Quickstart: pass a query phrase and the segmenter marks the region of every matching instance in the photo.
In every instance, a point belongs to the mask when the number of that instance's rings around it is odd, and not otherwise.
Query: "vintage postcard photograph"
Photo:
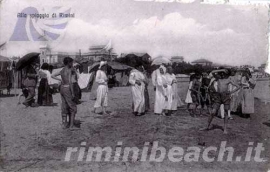
[[[80,0],[0,0],[0,172],[88,172],[187,172],[191,171],[214,172],[241,171],[270,172],[270,76],[269,53],[270,1],[264,0],[93,0],[86,1]]]

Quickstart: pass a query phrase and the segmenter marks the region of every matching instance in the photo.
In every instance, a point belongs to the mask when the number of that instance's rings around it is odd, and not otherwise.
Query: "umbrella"
[[[129,66],[118,62],[114,62],[114,61],[112,62],[107,62],[107,64],[109,67],[110,68],[117,71],[124,71],[130,69],[131,69],[133,68]],[[91,65],[89,69],[89,73],[94,72],[92,71],[97,71],[99,67],[100,63],[101,62],[97,62],[95,63],[92,65]]]
[[[16,65],[16,70],[20,70],[24,68],[30,64],[36,62],[34,63],[39,63],[39,54],[41,53],[31,53],[27,54],[21,58],[19,60]]]
[[[151,65],[157,65],[166,64],[170,64],[171,62],[168,58],[162,57],[157,57],[159,58],[156,58],[152,61]]]

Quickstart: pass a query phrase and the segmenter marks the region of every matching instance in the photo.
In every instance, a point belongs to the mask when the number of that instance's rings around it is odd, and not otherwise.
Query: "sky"
[[[47,44],[51,47],[53,51],[70,52],[78,52],[80,48],[82,52],[88,52],[89,47],[95,45],[106,44],[111,41],[115,52],[119,54],[131,52],[147,52],[154,58],[158,56],[162,56],[170,58],[172,56],[184,56],[185,60],[190,62],[200,58],[204,58],[217,63],[233,65],[243,65],[248,64],[258,66],[267,61],[268,53],[268,11],[267,7],[219,5],[212,5],[200,4],[197,0],[193,3],[141,2],[130,0],[92,0],[88,1],[80,0],[49,0],[45,1],[41,0],[3,0],[1,5],[0,16],[0,44],[7,42],[2,50],[0,50],[1,55],[9,56],[21,56],[29,52],[39,52],[39,47]],[[18,41],[13,39],[13,35],[22,35],[23,31],[30,25],[24,24],[17,26],[22,18],[17,18],[17,14],[29,7],[31,7],[41,14],[46,13],[50,15],[54,12],[64,12],[68,9],[75,14],[75,18],[63,19],[32,19],[36,29],[44,29],[46,24],[54,25],[67,23],[63,28],[51,29],[50,32],[56,34],[61,35],[56,39],[47,42],[30,40],[26,41]]]

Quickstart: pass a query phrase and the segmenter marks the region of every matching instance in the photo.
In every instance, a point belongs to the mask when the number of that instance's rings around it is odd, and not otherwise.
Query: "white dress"
[[[191,95],[191,93],[190,89],[192,88],[193,82],[194,81],[190,81],[189,86],[186,97],[185,102],[186,103],[193,103]]]
[[[165,90],[163,86],[163,85],[167,83],[165,76],[166,75],[161,74],[158,72],[157,71],[156,84],[155,82],[156,87],[155,102],[154,109],[154,113],[159,114],[163,113],[162,112],[165,108]]]
[[[151,77],[153,86],[156,87],[157,77],[158,72],[159,74],[159,69],[156,69],[156,70],[152,72]]]
[[[172,104],[172,109],[170,110],[177,110],[177,107],[183,106],[184,104],[182,101],[180,95],[179,97],[178,89],[178,85],[175,81],[172,85],[173,89],[173,93],[174,97]],[[172,73],[173,80],[177,81],[176,76],[173,74]]]
[[[104,71],[100,70],[98,70],[96,74],[95,82],[98,84],[97,93],[97,98],[95,102],[94,108],[104,107],[108,106],[108,88],[107,81],[108,79]]]
[[[129,77],[129,82],[131,85],[133,100],[133,110],[134,112],[143,113],[145,112],[145,92],[144,94],[145,88],[145,77],[143,73],[137,70],[132,70]],[[136,82],[137,81],[135,80],[140,81],[141,85],[140,86],[134,82]]]
[[[166,73],[165,76],[167,83],[166,82],[167,88],[164,88],[165,92],[166,97],[167,95],[168,101],[165,101],[165,109],[168,110],[172,110],[174,98],[174,92],[172,84],[174,79],[173,77],[174,76],[168,73]]]

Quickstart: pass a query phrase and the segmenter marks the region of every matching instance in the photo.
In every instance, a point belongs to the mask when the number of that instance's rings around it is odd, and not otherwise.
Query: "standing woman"
[[[40,83],[38,89],[38,102],[39,106],[49,106],[53,104],[52,93],[50,86],[51,78],[51,74],[49,70],[49,64],[47,63],[43,63],[40,70],[39,71]]]
[[[95,82],[98,84],[97,93],[97,98],[94,105],[94,109],[93,112],[96,113],[96,109],[98,108],[102,108],[102,113],[105,114],[109,114],[106,112],[106,108],[108,105],[108,85],[107,68],[107,62],[103,61],[101,61],[100,64],[99,69],[96,74]]]
[[[168,115],[169,117],[172,113],[173,108],[177,109],[177,101],[176,99],[174,90],[173,85],[175,81],[175,77],[173,73],[172,72],[172,67],[170,66],[168,67],[167,68],[167,74],[166,72],[165,76],[167,83],[167,88],[165,88],[165,94],[167,95],[168,101],[165,102],[165,108],[167,117]],[[175,107],[172,106],[174,105]]]
[[[133,100],[133,113],[136,115],[134,116],[139,116],[144,115],[145,111],[145,91],[146,79],[143,73],[141,72],[143,71],[142,67],[139,67],[138,70],[136,69],[131,70],[129,78],[129,82],[131,85]]]
[[[243,117],[248,118],[250,118],[250,114],[253,114],[254,112],[254,89],[256,84],[252,77],[251,73],[249,69],[246,69],[244,73],[243,71],[241,82],[242,86],[242,111]]]
[[[179,95],[178,90],[178,86],[176,77],[174,73],[173,72],[172,66],[170,70],[168,70],[168,73],[171,73],[172,81],[173,96],[172,107],[172,111],[176,111],[178,107],[180,107],[184,105],[183,101],[182,101],[180,96]]]
[[[159,72],[155,73],[157,74],[156,81],[156,91],[155,98],[154,113],[160,115],[164,113],[165,106],[165,102],[168,101],[168,96],[167,98],[165,90],[167,87],[167,83],[165,74],[166,70],[166,69],[162,64],[159,68]]]

